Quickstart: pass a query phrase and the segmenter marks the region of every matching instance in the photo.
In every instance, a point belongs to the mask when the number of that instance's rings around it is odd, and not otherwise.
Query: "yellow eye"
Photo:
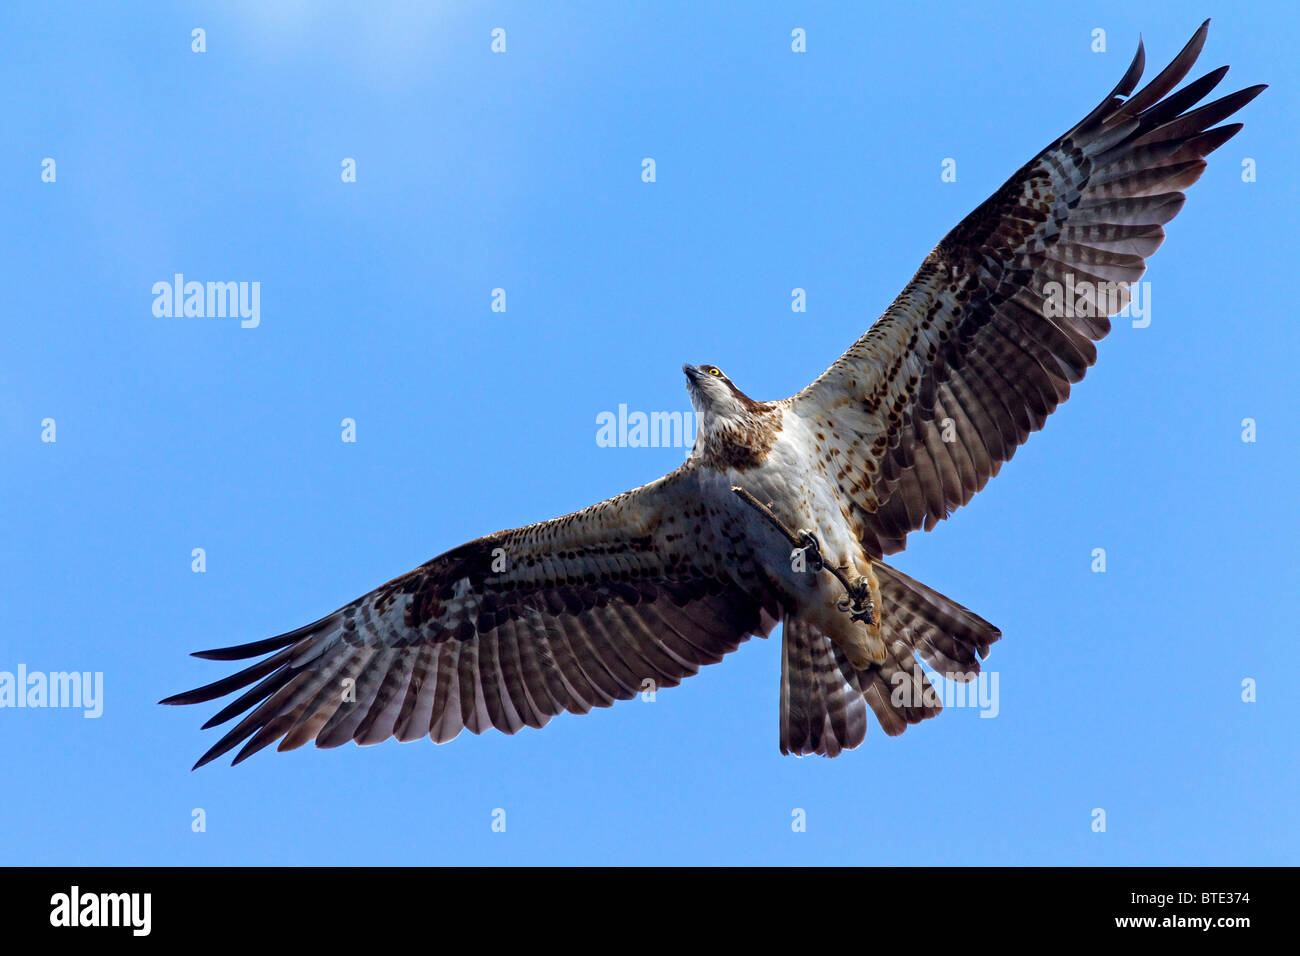
[[[722,373],[717,367],[710,367],[707,372],[712,375],[717,377],[721,377]]]

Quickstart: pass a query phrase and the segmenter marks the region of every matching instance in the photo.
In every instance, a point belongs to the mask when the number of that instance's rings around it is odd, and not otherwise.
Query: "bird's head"
[[[745,395],[720,368],[713,365],[686,365],[682,368],[687,378],[688,390],[701,432],[709,432],[738,426],[751,420],[765,406]]]
[[[770,445],[773,426],[779,432],[779,413],[774,405],[754,401],[738,389],[725,373],[713,365],[688,365],[682,366],[688,382],[688,389],[696,416],[696,442],[691,457],[702,456],[714,465],[747,468],[761,462]]]
[[[702,423],[707,420],[742,416],[752,401],[740,391],[718,367],[713,365],[695,365],[685,364],[682,369],[687,378],[688,390],[695,413]]]

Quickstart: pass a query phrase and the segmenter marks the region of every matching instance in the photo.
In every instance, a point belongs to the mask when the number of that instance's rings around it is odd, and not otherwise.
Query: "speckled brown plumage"
[[[1142,76],[1142,46],[1122,81],[1095,111],[1023,167],[940,241],[883,317],[824,374],[795,398],[795,411],[805,417],[832,412],[845,437],[827,452],[837,462],[857,533],[872,554],[881,556],[901,550],[910,531],[929,528],[971,499],[1069,394],[1096,359],[1095,343],[1110,330],[1108,317],[1130,301],[1126,284],[1137,280],[1165,234],[1162,227],[1183,207],[1184,191],[1205,169],[1204,157],[1241,130],[1241,123],[1211,128],[1255,97],[1264,87],[1255,85],[1187,113],[1224,77],[1225,66],[1167,96],[1189,71],[1207,38],[1205,23],[1179,55],[1148,87],[1124,101]],[[1119,283],[1113,303],[1098,303],[1099,314],[1045,315],[1048,283]]]
[[[1223,77],[1223,67],[1173,93],[1206,41],[1204,24],[1169,67],[1132,97],[1144,65],[1142,48],[1116,89],[1091,114],[1031,160],[941,240],[885,314],[818,379],[792,399],[761,403],[746,396],[717,366],[683,366],[700,428],[688,463],[660,480],[571,514],[463,544],[307,626],[268,640],[198,654],[212,660],[260,659],[231,676],[163,702],[188,705],[243,691],[204,726],[243,716],[199,761],[200,765],[240,746],[235,763],[278,740],[280,749],[427,737],[439,742],[493,727],[508,733],[672,685],[783,621],[780,746],[783,753],[833,755],[863,742],[869,710],[889,735],[935,714],[924,664],[953,680],[973,678],[1000,632],[976,614],[879,560],[969,501],[1059,405],[1096,359],[1096,345],[1129,295],[1082,291],[1083,307],[1059,315],[1047,307],[1051,282],[1131,283],[1140,276],[1210,154],[1242,126],[1215,126],[1261,91],[1255,86],[1193,109]],[[786,526],[810,532],[827,564],[867,583],[878,624],[854,620],[836,609],[842,593],[833,576],[798,566],[787,540],[731,491],[741,486]]]

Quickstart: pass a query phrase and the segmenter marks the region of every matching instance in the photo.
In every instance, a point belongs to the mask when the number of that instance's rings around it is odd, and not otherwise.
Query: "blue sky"
[[[960,8],[861,4],[271,5],[15,5],[0,12],[5,145],[0,154],[7,319],[0,327],[0,608],[0,670],[102,672],[103,716],[67,709],[0,709],[0,757],[8,770],[0,862],[48,864],[826,863],[879,865],[1296,863],[1295,638],[1297,560],[1294,272],[1296,15],[1290,4],[1101,3]],[[937,240],[1028,158],[1088,112],[1122,75],[1141,32],[1154,76],[1208,15],[1215,18],[1196,75],[1231,62],[1222,92],[1265,81],[1273,87],[1240,114],[1247,128],[1215,155],[1150,268],[1151,325],[1117,322],[1086,381],[976,499],[894,562],[999,625],[1004,635],[986,664],[1000,679],[997,718],[957,707],[893,740],[873,725],[862,748],[834,760],[781,758],[777,748],[779,640],[755,641],[676,688],[522,734],[275,754],[188,770],[216,736],[197,728],[215,708],[158,708],[157,699],[230,672],[188,652],[268,637],[312,620],[467,538],[571,511],[672,470],[684,449],[599,447],[595,419],[604,410],[688,410],[681,363],[715,362],[755,398],[786,397],[815,377],[878,316]],[[155,317],[151,287],[179,272],[191,279],[260,282],[260,320]],[[807,53],[790,52],[793,28],[807,30]],[[790,310],[794,287],[807,289],[807,313]],[[489,50],[495,27],[506,29],[506,54]],[[206,30],[206,53],[191,52],[193,28]],[[357,442],[341,441],[342,419],[356,420]],[[655,158],[656,182],[641,181],[642,158]],[[1107,52],[1091,51],[1093,28],[1106,30]],[[492,289],[506,289],[506,312],[491,311]],[[943,159],[956,159],[957,181],[941,182]]]

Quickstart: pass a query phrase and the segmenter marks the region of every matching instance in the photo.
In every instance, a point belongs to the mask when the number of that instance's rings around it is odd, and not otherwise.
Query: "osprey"
[[[884,315],[819,378],[791,399],[753,401],[714,364],[683,367],[699,429],[689,460],[665,477],[577,512],[465,543],[312,623],[268,640],[195,654],[209,660],[262,659],[225,678],[161,703],[203,703],[253,685],[206,722],[205,729],[245,714],[195,765],[200,766],[242,744],[234,764],[278,740],[280,750],[430,737],[441,744],[461,733],[541,727],[562,710],[581,714],[679,681],[781,623],[780,748],[783,753],[835,755],[864,741],[868,708],[890,736],[939,712],[938,700],[916,656],[948,679],[971,680],[1001,632],[973,612],[883,562],[917,529],[927,529],[970,500],[1062,402],[1096,359],[1096,348],[1146,266],[1211,153],[1241,129],[1241,123],[1215,126],[1265,89],[1256,85],[1193,109],[1224,77],[1226,65],[1172,93],[1196,60],[1207,35],[1207,20],[1171,64],[1135,95],[1145,62],[1142,45],[1117,87],[1085,118],[1032,159],[940,241]]]

